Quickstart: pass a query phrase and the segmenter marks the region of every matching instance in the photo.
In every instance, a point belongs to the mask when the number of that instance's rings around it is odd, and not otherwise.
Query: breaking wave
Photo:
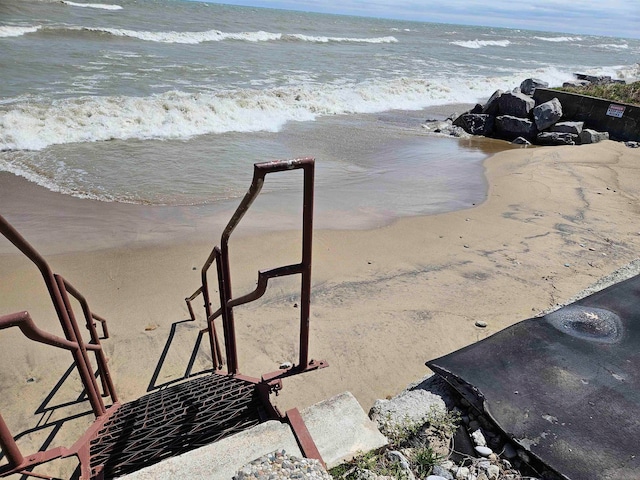
[[[394,43],[398,40],[392,36],[372,38],[351,38],[316,36],[310,36],[299,34],[293,34],[273,33],[264,31],[246,32],[225,32],[217,30],[194,32],[162,31],[142,31],[112,28],[73,27],[70,29],[110,34],[114,36],[135,38],[140,40],[163,43],[196,44],[207,42],[216,42],[228,40],[234,40],[252,42],[264,42],[284,40],[289,41],[299,41],[317,43],[342,42],[365,43]]]
[[[535,39],[548,42],[556,42],[554,43],[564,42],[581,41],[583,37],[565,37],[567,36],[559,37],[544,37],[534,36]]]
[[[5,37],[15,37],[24,35],[28,33],[32,33],[38,31],[42,26],[0,26],[0,38]]]
[[[506,47],[512,43],[508,40],[476,40],[478,39],[470,41],[458,41],[450,42],[451,44],[466,48],[474,49],[478,49],[487,46],[493,46]]]
[[[107,10],[121,10],[123,7],[119,5],[111,4],[106,4],[84,3],[78,3],[67,0],[62,0],[62,3],[68,5],[68,6],[79,7],[91,8]]]
[[[166,139],[189,138],[197,135],[229,132],[278,131],[289,121],[311,121],[322,115],[378,112],[393,109],[417,109],[432,105],[475,101],[478,91],[469,92],[469,88],[452,89],[446,81],[433,82],[422,79],[399,78],[391,80],[381,80],[349,85],[337,85],[331,84],[288,87],[263,90],[246,89],[213,93],[190,93],[175,91],[144,97],[111,96],[107,97],[84,96],[42,103],[27,102],[8,105],[6,109],[0,111],[0,150],[40,150],[55,144],[100,141],[114,139]],[[481,95],[488,95],[495,89],[490,85]]]

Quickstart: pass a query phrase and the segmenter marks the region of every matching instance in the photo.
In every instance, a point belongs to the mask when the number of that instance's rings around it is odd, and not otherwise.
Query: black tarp
[[[506,434],[557,472],[573,480],[640,479],[640,276],[636,276],[562,308],[545,316],[522,321],[479,342],[440,358],[427,362],[427,366],[444,378],[474,405],[486,411]]]

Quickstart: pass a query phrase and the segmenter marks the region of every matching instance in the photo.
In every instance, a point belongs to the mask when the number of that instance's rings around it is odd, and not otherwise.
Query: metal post
[[[313,216],[314,200],[314,163],[307,163],[304,167],[303,219],[302,234],[302,263],[301,298],[300,333],[300,343],[299,364],[300,368],[306,368],[308,363],[309,324],[310,318],[311,276],[312,252]]]
[[[24,462],[24,458],[21,453],[1,414],[0,416],[0,446],[9,463],[10,467],[14,468],[20,465]]]

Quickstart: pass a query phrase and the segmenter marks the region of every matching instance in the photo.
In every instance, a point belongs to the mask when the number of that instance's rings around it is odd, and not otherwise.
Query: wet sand
[[[639,205],[640,191],[640,151],[607,140],[597,145],[517,149],[500,152],[484,162],[489,190],[485,202],[460,211],[401,219],[380,228],[364,230],[316,230],[314,238],[313,288],[310,352],[313,358],[327,360],[331,367],[284,381],[284,389],[275,402],[282,408],[303,407],[349,389],[367,410],[376,399],[399,393],[407,384],[429,373],[423,362],[470,344],[562,301],[638,256],[640,249]],[[206,242],[192,217],[194,234],[176,243],[130,237],[118,247],[61,253],[63,244],[53,249],[47,257],[54,269],[82,291],[95,312],[108,319],[111,336],[104,344],[119,394],[124,402],[144,394],[151,383],[160,384],[182,375],[201,323],[181,322],[189,317],[183,300],[199,286],[199,269],[220,234]],[[32,414],[71,364],[70,354],[49,348],[34,348],[13,331],[0,331],[0,389],[0,411],[14,433],[33,427],[41,416]],[[280,363],[297,359],[297,287],[294,280],[275,281],[270,291],[259,301],[236,310],[241,372],[253,376],[275,370]],[[234,293],[252,291],[258,269],[299,261],[299,233],[290,231],[259,234],[247,232],[231,240]],[[3,246],[0,273],[2,314],[27,309],[42,328],[60,334],[34,268]],[[46,231],[35,228],[47,220],[33,193],[33,208],[1,212],[19,229],[27,229],[46,244]],[[72,373],[48,406],[78,398],[82,389]],[[19,441],[26,451],[51,433],[50,429]],[[77,201],[78,214],[89,217],[97,213],[87,201]],[[60,196],[56,206],[47,191],[48,206],[63,208],[76,200]],[[207,352],[203,349],[196,368],[208,368]],[[157,366],[168,338],[172,338],[164,364]],[[115,230],[105,233],[105,245],[120,234]],[[57,436],[55,444],[71,444],[63,434]],[[65,416],[65,409],[56,409],[51,419]],[[476,320],[487,322],[486,329],[474,326]],[[20,183],[0,175],[0,182]],[[154,234],[162,236],[162,224]]]

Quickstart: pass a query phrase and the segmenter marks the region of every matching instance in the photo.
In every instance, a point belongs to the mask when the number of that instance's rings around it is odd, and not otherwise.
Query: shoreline
[[[405,218],[373,230],[316,230],[314,237],[310,348],[311,358],[327,360],[330,368],[285,380],[282,394],[275,401],[279,408],[303,408],[348,389],[366,410],[376,399],[392,396],[429,372],[423,362],[463,347],[559,303],[638,256],[640,236],[637,220],[640,195],[640,151],[607,140],[596,145],[508,150],[495,155],[483,162],[489,187],[486,202],[469,209],[434,215]],[[112,337],[103,343],[119,396],[125,402],[144,394],[155,371],[158,385],[184,372],[200,324],[178,323],[189,317],[183,299],[198,287],[200,268],[218,236],[206,244],[190,238],[176,245],[154,245],[46,255],[55,272],[59,272],[86,296],[93,311],[107,319]],[[265,297],[236,311],[241,372],[255,376],[276,369],[280,363],[297,359],[297,284],[295,279],[274,282]],[[67,352],[35,348],[13,331],[3,331],[1,338],[0,361],[16,365],[13,371],[3,371],[0,410],[13,432],[20,432],[36,423],[31,416],[70,363]],[[299,260],[299,234],[290,230],[232,238],[233,289],[238,294],[253,289],[257,270]],[[2,255],[1,281],[8,287],[2,296],[2,313],[28,310],[40,328],[59,333],[36,270],[16,255]],[[171,346],[161,370],[156,368],[173,324],[177,324]],[[60,395],[79,393],[77,382],[68,381]],[[207,368],[207,353],[203,349],[195,368]],[[22,220],[7,216],[20,231]],[[487,328],[475,327],[475,320],[486,321]],[[18,406],[11,399],[24,399]]]

